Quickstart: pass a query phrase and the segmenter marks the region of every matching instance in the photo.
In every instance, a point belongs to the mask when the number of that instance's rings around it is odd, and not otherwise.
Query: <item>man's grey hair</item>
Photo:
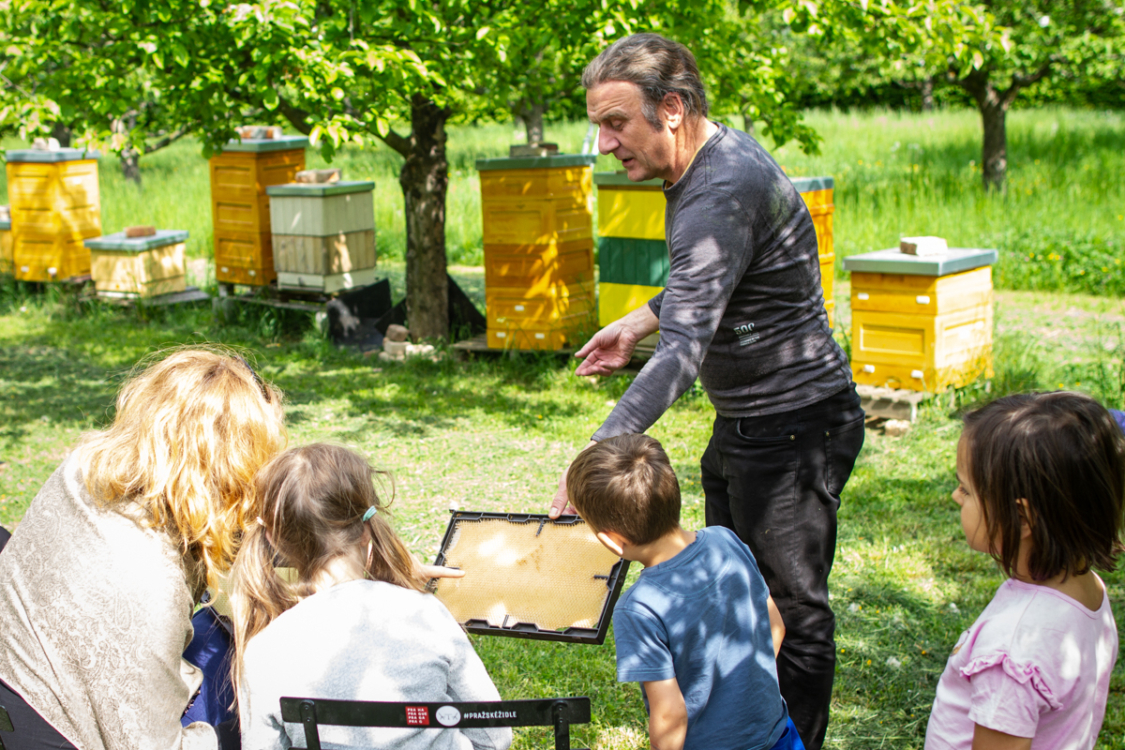
[[[669,93],[678,95],[683,104],[686,118],[706,117],[709,109],[704,88],[694,56],[684,45],[653,33],[641,33],[622,38],[604,50],[585,68],[581,83],[587,90],[608,81],[622,81],[636,84],[642,92],[642,113],[648,123],[657,131],[662,130],[663,125],[658,116],[658,107]]]

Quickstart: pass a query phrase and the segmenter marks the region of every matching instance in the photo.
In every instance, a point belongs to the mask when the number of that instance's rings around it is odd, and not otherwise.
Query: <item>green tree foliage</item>
[[[989,0],[977,4],[940,0],[914,4],[890,0],[801,0],[789,14],[795,27],[803,28],[837,49],[861,54],[869,66],[874,62],[883,77],[911,84],[932,78],[954,84],[969,95],[981,114],[983,128],[982,177],[986,188],[1003,188],[1007,166],[1005,116],[1019,94],[1047,79],[1055,79],[1063,90],[1102,92],[1103,98],[1118,96],[1125,69],[1125,6],[1118,0]]]
[[[606,43],[641,29],[661,31],[686,42],[697,54],[714,92],[717,109],[760,120],[773,137],[816,143],[777,83],[783,76],[785,48],[762,36],[751,9],[778,9],[780,0],[738,4],[736,0],[677,0],[660,4],[629,0],[491,0],[375,0],[262,0],[248,3],[229,0],[124,0],[107,4],[93,0],[11,0],[0,20],[0,126],[18,129],[25,138],[39,134],[61,121],[72,125],[81,142],[136,156],[186,132],[199,137],[206,157],[235,136],[235,128],[250,118],[289,125],[306,134],[328,159],[344,145],[359,146],[379,138],[404,158],[399,180],[405,197],[408,314],[413,332],[424,337],[442,337],[447,329],[444,220],[448,173],[445,126],[452,118],[490,117],[505,111],[547,111],[555,101],[576,97],[581,69]]]

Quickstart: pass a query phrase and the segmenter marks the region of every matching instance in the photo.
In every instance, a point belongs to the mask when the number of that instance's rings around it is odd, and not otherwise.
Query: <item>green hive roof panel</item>
[[[897,247],[863,254],[850,256],[844,259],[844,268],[850,272],[883,273],[940,277],[993,264],[998,260],[998,252],[993,249],[961,249],[951,248],[941,255],[918,256],[902,253]]]
[[[84,245],[89,249],[95,250],[139,253],[152,249],[186,241],[189,235],[187,230],[156,230],[156,235],[128,238],[123,231],[112,234],[85,240]]]
[[[564,154],[551,156],[481,159],[476,161],[477,171],[526,169],[541,168],[555,168],[579,166],[591,166],[595,163],[597,158],[596,154],[585,155],[581,154]]]
[[[307,136],[284,136],[273,139],[233,139],[223,146],[223,152],[269,152],[287,150],[303,149],[308,146],[309,140]]]
[[[791,181],[799,192],[803,193],[834,188],[834,179],[829,176],[823,176],[821,177],[797,177],[791,178]]]
[[[95,159],[101,155],[95,150],[68,148],[61,148],[53,151],[31,149],[15,150],[9,150],[4,153],[5,161],[12,163],[57,163],[62,162]]]
[[[636,182],[629,179],[625,171],[618,171],[614,172],[598,172],[594,174],[594,183],[599,186],[619,186],[650,187],[663,189],[664,181],[663,179],[658,178]]]
[[[270,197],[325,197],[335,195],[365,192],[369,192],[374,189],[375,183],[371,181],[338,181],[340,182],[311,184],[305,183],[291,183],[267,187],[266,192]]]

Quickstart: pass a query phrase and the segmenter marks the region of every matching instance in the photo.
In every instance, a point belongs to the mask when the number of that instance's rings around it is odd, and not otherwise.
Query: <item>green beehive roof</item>
[[[12,150],[7,150],[4,155],[5,161],[13,163],[55,163],[80,160],[95,159],[101,155],[95,150],[68,148],[61,148],[54,151],[32,149]]]
[[[617,171],[613,172],[598,172],[594,174],[594,181],[596,185],[617,186],[636,186],[655,187],[663,190],[664,180],[659,178],[635,182],[629,179],[625,171]]]
[[[479,171],[529,169],[534,168],[555,168],[577,166],[591,166],[597,161],[597,155],[569,154],[561,154],[552,156],[481,159],[476,161],[476,167]]]
[[[272,197],[324,197],[334,195],[365,192],[373,191],[375,183],[371,181],[340,181],[333,183],[319,183],[315,184],[303,183],[291,183],[267,187],[267,194]]]
[[[802,193],[834,188],[834,179],[829,176],[822,176],[820,177],[805,177],[791,178],[791,181],[799,192]]]
[[[84,244],[88,249],[108,251],[120,251],[138,253],[155,248],[186,241],[189,235],[188,230],[157,230],[155,235],[129,238],[123,231],[103,236],[85,240]]]
[[[902,253],[897,247],[873,252],[851,256],[844,259],[844,268],[852,272],[885,273],[939,277],[994,264],[998,258],[998,252],[993,249],[959,249],[951,248],[943,254],[928,256],[916,256]]]
[[[309,140],[307,136],[283,136],[275,139],[233,139],[223,146],[223,151],[240,152],[268,152],[286,150],[302,149],[308,146]]]

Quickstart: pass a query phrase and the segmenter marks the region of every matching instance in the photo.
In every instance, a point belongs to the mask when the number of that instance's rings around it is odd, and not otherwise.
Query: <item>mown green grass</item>
[[[390,364],[336,350],[317,333],[308,316],[245,307],[232,322],[218,323],[208,307],[142,312],[81,305],[54,287],[41,296],[0,281],[0,525],[15,526],[41,484],[83,433],[110,420],[114,394],[137,360],[164,347],[215,341],[243,348],[262,373],[286,392],[291,444],[328,440],[353,446],[395,476],[397,528],[412,549],[425,558],[434,555],[451,508],[540,512],[553,491],[560,470],[585,442],[630,382],[630,375],[584,380],[551,354]],[[1002,579],[989,559],[967,549],[951,499],[958,410],[1001,393],[1034,388],[1077,388],[1115,407],[1124,407],[1125,309],[1107,272],[1095,296],[1012,291],[997,293],[995,379],[928,402],[910,434],[894,439],[872,429],[843,499],[832,595],[838,618],[839,663],[829,746],[859,750],[875,747],[920,748],[937,678],[957,635],[979,614]],[[813,114],[826,140],[822,156],[807,158],[788,145],[777,156],[792,175],[831,174],[836,178],[836,244],[840,256],[893,245],[901,234],[941,233],[956,245],[1001,247],[1000,283],[1050,289],[1048,269],[1063,268],[1065,285],[1085,290],[1085,281],[1061,261],[1034,262],[1003,251],[1054,236],[1083,253],[1082,236],[1119,249],[1122,236],[1121,154],[1109,137],[1122,124],[1116,115],[1047,110],[1015,113],[1011,119],[1011,184],[1007,196],[983,196],[978,189],[979,127],[972,112],[922,116]],[[646,748],[644,713],[636,686],[614,683],[614,649],[476,637],[479,651],[506,697],[590,694],[596,720],[575,741],[596,748]],[[142,192],[122,183],[110,162],[101,168],[105,230],[143,222],[191,229],[190,255],[202,259],[210,252],[206,164],[192,144],[182,144],[147,159]],[[451,129],[450,253],[458,280],[480,301],[479,199],[471,162],[478,156],[499,156],[515,138],[509,125]],[[698,390],[677,403],[650,432],[665,444],[682,483],[687,527],[703,525],[698,463],[714,412]],[[376,178],[381,267],[401,297],[403,239],[397,156],[375,149],[342,157],[346,178]],[[1117,667],[1099,747],[1125,750],[1125,668]],[[586,128],[581,122],[547,131],[565,150],[576,151]],[[1106,576],[1118,615],[1125,611],[1125,574]],[[837,289],[839,332],[847,332],[847,281]],[[542,745],[543,733],[521,732],[516,747]]]
[[[16,525],[38,488],[84,431],[106,424],[115,392],[136,360],[166,345],[214,341],[244,348],[262,374],[285,390],[292,444],[323,440],[351,445],[394,474],[396,525],[412,550],[429,559],[435,552],[451,508],[541,512],[562,467],[583,444],[630,382],[630,375],[585,380],[550,355],[385,364],[333,349],[303,321],[247,312],[232,325],[218,326],[206,306],[141,318],[135,312],[76,307],[54,296],[22,298],[10,291],[0,299],[0,507],[0,525]],[[937,678],[956,636],[982,609],[1002,579],[988,558],[967,550],[956,509],[950,499],[958,424],[955,411],[984,395],[978,387],[929,401],[910,435],[893,439],[871,430],[856,470],[844,493],[832,594],[838,617],[839,662],[830,747],[920,747]],[[1080,388],[1119,405],[1125,303],[1103,297],[1007,292],[998,293],[996,371],[991,395],[1025,387]],[[477,647],[505,696],[587,694],[594,700],[595,724],[578,732],[578,740],[598,748],[646,748],[643,711],[636,686],[615,684],[613,644],[596,647],[476,637]],[[714,412],[697,392],[679,401],[650,432],[667,447],[684,489],[686,526],[703,525],[698,463]],[[1116,669],[1101,748],[1125,748],[1125,669]],[[1116,608],[1125,612],[1125,575],[1106,576]],[[479,271],[462,271],[459,277],[479,295]],[[546,736],[526,731],[516,746],[527,749]]]

